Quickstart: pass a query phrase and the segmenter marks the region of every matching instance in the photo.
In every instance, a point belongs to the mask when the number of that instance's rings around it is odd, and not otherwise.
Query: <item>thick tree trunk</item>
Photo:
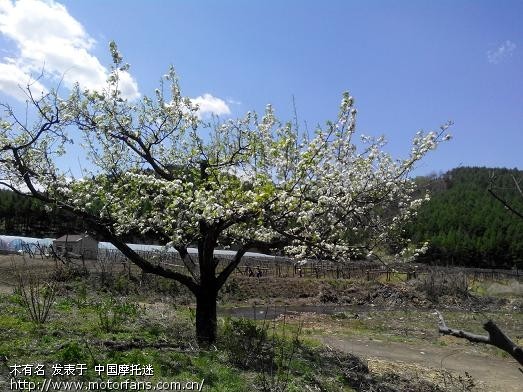
[[[196,310],[196,333],[199,344],[205,347],[211,345],[216,341],[217,327],[217,316],[216,305],[218,289],[215,272],[216,272],[216,266],[214,256],[214,251],[217,240],[217,234],[215,230],[208,226],[207,222],[200,221],[200,230],[202,234],[202,238],[198,243],[198,255],[200,275],[199,287],[195,294],[197,303]]]
[[[199,344],[203,346],[208,346],[212,344],[216,341],[217,327],[217,290],[203,288],[197,295],[196,298],[196,333]]]

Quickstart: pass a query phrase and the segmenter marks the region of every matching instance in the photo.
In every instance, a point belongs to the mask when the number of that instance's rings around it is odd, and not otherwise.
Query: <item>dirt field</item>
[[[17,255],[0,255],[0,293],[4,293],[7,294],[12,293],[16,285],[18,273],[24,274],[30,271],[31,272],[37,274],[45,274],[56,265],[51,259],[34,259],[24,258]]]
[[[485,391],[521,392],[523,383],[523,377],[519,370],[516,362],[507,358],[492,357],[479,352],[475,346],[471,345],[465,348],[461,347],[438,347],[427,344],[409,344],[371,340],[331,337],[319,337],[323,343],[339,350],[357,355],[368,360],[370,368],[378,359],[388,363],[392,362],[398,367],[409,364],[415,364],[421,368],[436,369],[446,369],[463,375],[465,371],[472,376]]]

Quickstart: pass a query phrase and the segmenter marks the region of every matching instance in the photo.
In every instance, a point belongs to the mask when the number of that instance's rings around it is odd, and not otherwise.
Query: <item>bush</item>
[[[60,351],[56,354],[62,362],[67,363],[73,363],[73,361],[77,361],[84,357],[84,353],[78,342],[68,342],[61,347]]]
[[[261,325],[252,320],[244,319],[225,319],[219,340],[222,347],[228,354],[229,362],[242,369],[259,371],[255,383],[256,389],[264,392],[285,391],[289,385],[291,371],[294,367],[293,360],[297,350],[302,346],[299,337],[302,330],[301,325],[288,337],[288,326],[284,317],[283,322],[277,330],[276,321],[268,322],[265,319]]]
[[[273,361],[274,355],[274,347],[269,343],[268,336],[268,324],[264,324],[260,327],[254,321],[242,318],[236,319],[226,318],[221,332],[220,345],[228,354],[230,362],[236,366],[243,369],[254,369],[259,370],[264,368]]]
[[[19,280],[17,290],[19,292],[22,306],[26,309],[32,321],[37,325],[41,325],[45,323],[49,317],[50,311],[57,294],[57,285],[55,281],[43,282],[40,279],[30,275],[25,277],[19,274]]]
[[[51,279],[57,282],[71,282],[76,280],[79,278],[84,278],[89,276],[89,272],[87,269],[71,264],[60,266],[56,267],[51,275]]]

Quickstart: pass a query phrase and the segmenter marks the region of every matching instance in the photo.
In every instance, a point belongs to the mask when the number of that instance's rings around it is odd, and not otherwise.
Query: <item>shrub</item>
[[[38,278],[31,275],[25,276],[19,275],[19,279],[17,289],[20,295],[22,305],[28,313],[32,321],[37,325],[41,325],[45,323],[49,317],[50,311],[56,297],[57,291],[57,285],[55,281],[46,282],[42,281]]]
[[[437,302],[441,296],[448,295],[463,298],[467,298],[469,295],[468,282],[466,275],[462,273],[455,273],[451,274],[445,271],[431,270],[425,275],[423,275],[414,282],[414,284],[417,290],[425,293],[428,299],[434,302]]]
[[[68,342],[62,346],[60,350],[57,354],[58,358],[65,363],[73,363],[73,361],[77,361],[85,356],[84,355],[83,351],[78,342],[72,341],[74,342]]]
[[[239,368],[256,370],[260,373],[256,378],[256,390],[269,392],[280,391],[285,391],[289,385],[292,362],[297,350],[301,345],[299,338],[302,330],[300,325],[291,336],[287,336],[288,325],[284,316],[283,322],[277,332],[275,321],[269,323],[265,319],[260,326],[254,321],[246,319],[236,319],[226,318],[221,333],[221,340],[222,348],[228,353],[229,361]]]
[[[224,350],[228,353],[229,359],[235,366],[244,369],[260,369],[274,358],[274,348],[269,344],[268,337],[268,324],[258,325],[254,321],[241,318],[239,319],[225,318],[221,335],[220,344]]]
[[[56,267],[51,275],[51,279],[57,282],[69,282],[77,280],[79,278],[84,278],[89,276],[89,271],[85,268],[77,266],[73,264],[69,264],[65,265]]]

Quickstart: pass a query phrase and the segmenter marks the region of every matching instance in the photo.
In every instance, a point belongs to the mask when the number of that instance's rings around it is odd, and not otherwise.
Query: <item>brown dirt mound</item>
[[[501,298],[481,297],[469,294],[463,295],[443,295],[435,299],[417,289],[415,284],[407,283],[387,283],[346,280],[295,278],[253,278],[234,276],[222,290],[222,300],[229,302],[255,302],[259,300],[266,302],[279,302],[298,305],[307,304],[318,304],[363,305],[387,308],[412,307],[426,309],[431,308],[436,305],[440,308],[452,308],[472,310],[483,310],[505,308],[509,305],[512,310],[521,310],[522,303]]]

